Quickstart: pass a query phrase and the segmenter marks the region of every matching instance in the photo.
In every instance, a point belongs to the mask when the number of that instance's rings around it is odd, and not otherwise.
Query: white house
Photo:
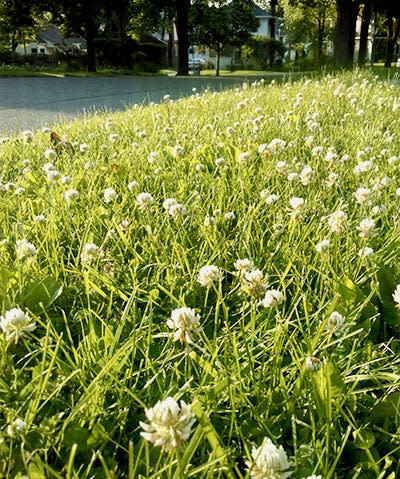
[[[44,54],[48,55],[60,49],[64,46],[73,46],[79,50],[86,51],[86,43],[84,39],[79,37],[77,38],[64,38],[57,27],[50,25],[40,28],[36,33],[36,39],[24,45],[23,44],[19,44],[16,49],[16,53],[23,54]]]

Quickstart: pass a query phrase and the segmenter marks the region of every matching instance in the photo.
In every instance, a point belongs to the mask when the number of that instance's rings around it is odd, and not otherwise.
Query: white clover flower
[[[300,180],[303,185],[308,185],[313,182],[313,181],[315,177],[315,172],[311,167],[307,165],[302,170],[299,175]]]
[[[359,234],[360,238],[364,239],[365,240],[375,235],[375,222],[372,218],[368,218],[362,220],[359,225],[358,228],[360,232]]]
[[[299,174],[295,172],[290,172],[292,173],[288,173],[287,177],[288,181],[292,183],[298,180],[299,178]]]
[[[46,218],[47,219],[45,215],[43,214],[39,214],[35,216],[34,219],[36,223],[42,223],[46,222]]]
[[[241,275],[241,281],[243,290],[250,295],[255,297],[259,297],[264,294],[267,288],[267,278],[261,270],[257,269],[253,269],[245,272]]]
[[[303,479],[322,479],[322,476],[321,475],[317,475],[313,474],[311,475],[306,478]]]
[[[246,461],[246,464],[249,470],[251,479],[286,479],[293,473],[289,470],[292,464],[288,460],[287,455],[282,446],[276,447],[272,442],[270,438],[265,437],[260,447],[253,447],[251,455],[252,457],[252,462]]]
[[[206,216],[203,222],[203,223],[205,227],[209,227],[215,225],[216,223],[216,218],[213,216],[208,216],[210,215]]]
[[[289,202],[291,209],[289,215],[296,219],[302,219],[304,210],[305,208],[305,202],[304,198],[298,197],[292,197],[289,201]]]
[[[282,304],[284,300],[284,296],[283,295],[280,291],[275,289],[270,289],[272,290],[267,290],[263,299],[261,303],[264,307],[269,308],[277,307]]]
[[[73,180],[73,178],[72,177],[68,175],[65,175],[61,177],[61,183],[64,184],[71,184]]]
[[[247,166],[251,164],[252,160],[251,154],[248,152],[241,152],[238,157],[238,163],[243,166]]]
[[[358,256],[363,260],[371,257],[374,255],[374,251],[371,247],[365,246],[358,251]]]
[[[224,157],[220,157],[216,159],[215,162],[214,162],[217,167],[224,167],[226,165],[226,161]]]
[[[372,169],[373,165],[372,161],[368,160],[361,162],[356,165],[353,170],[356,175],[360,175],[359,174],[368,172]]]
[[[79,192],[75,189],[69,189],[64,193],[64,197],[67,203],[70,203],[75,200],[79,198]]]
[[[318,358],[314,356],[307,356],[305,361],[305,365],[306,369],[307,370],[312,372],[317,371],[321,369],[323,365],[323,361],[322,361]]]
[[[328,226],[329,226],[332,232],[338,233],[342,233],[346,228],[348,223],[348,219],[347,215],[344,211],[340,210],[337,211],[329,215],[327,219]]]
[[[139,186],[138,182],[134,180],[133,180],[129,182],[127,186],[128,190],[131,192],[138,188]]]
[[[197,163],[195,166],[195,170],[198,172],[206,170],[205,169],[205,165],[201,163]]]
[[[283,161],[278,161],[276,164],[275,168],[278,174],[283,175],[287,174],[288,169],[288,165],[287,162]]]
[[[233,221],[235,218],[236,217],[235,212],[231,211],[224,213],[223,217],[225,221]]]
[[[188,210],[187,209],[183,204],[179,203],[174,203],[176,204],[171,205],[168,210],[168,214],[172,217],[176,219],[177,218],[186,216],[188,214]]]
[[[160,158],[160,156],[158,152],[156,151],[151,151],[148,157],[148,162],[149,164],[153,164],[157,162]]]
[[[242,275],[248,272],[254,268],[253,262],[250,259],[246,258],[242,258],[244,259],[239,259],[235,261],[234,266],[237,271],[238,271],[239,275]]]
[[[317,252],[320,253],[322,253],[326,251],[330,248],[330,242],[328,239],[324,239],[317,243],[315,247]]]
[[[36,247],[30,242],[24,239],[20,240],[16,240],[16,250],[17,258],[20,259],[25,259],[30,258],[34,256],[36,252]]]
[[[92,243],[88,243],[83,246],[82,251],[80,257],[82,265],[83,264],[90,264],[94,261],[102,258],[103,257],[103,253],[102,251],[96,244]]]
[[[118,197],[118,194],[114,188],[110,187],[108,188],[106,188],[103,193],[104,200],[106,203],[110,203],[116,201]]]
[[[397,304],[396,305],[397,308],[400,308],[400,284],[398,284],[392,296],[394,300]]]
[[[16,437],[23,433],[27,427],[27,423],[21,419],[19,418],[18,418],[13,421],[7,427],[7,432],[8,436],[12,437]]]
[[[47,160],[56,158],[56,152],[52,149],[48,148],[50,149],[46,149],[44,153],[44,156]]]
[[[108,136],[108,138],[109,142],[113,143],[117,141],[119,137],[119,135],[115,133],[113,133]]]
[[[186,307],[182,307],[173,310],[171,314],[171,318],[167,320],[167,326],[171,329],[175,329],[174,336],[174,341],[178,341],[181,343],[187,342],[189,344],[193,344],[193,340],[192,333],[195,333],[199,331],[199,327],[200,315],[195,313],[194,309]]]
[[[368,204],[370,203],[371,193],[371,189],[367,188],[359,187],[353,194],[356,200],[360,205],[364,204]]]
[[[332,188],[336,186],[338,181],[339,175],[337,174],[338,173],[333,172],[329,173],[328,177],[325,181],[325,183],[328,188]]]
[[[55,183],[56,182],[61,178],[61,174],[58,170],[54,169],[47,171],[47,177],[48,181]]]
[[[346,318],[338,312],[337,311],[333,311],[330,315],[326,326],[326,330],[332,332],[336,335],[338,335],[342,334],[347,327],[348,325],[346,322]]]
[[[25,336],[25,333],[33,331],[36,327],[36,323],[32,321],[29,315],[19,308],[11,308],[13,309],[6,311],[5,315],[0,317],[0,326],[5,334],[6,340],[12,341],[16,343],[18,342],[19,338]]]
[[[174,198],[166,198],[163,202],[163,208],[168,211],[170,208],[172,206],[178,203],[176,199]]]
[[[154,202],[154,199],[152,195],[146,192],[142,192],[137,196],[136,201],[137,204],[140,211],[149,211]]]
[[[119,226],[120,230],[126,233],[129,229],[130,226],[130,222],[128,220],[124,219],[120,222]]]
[[[172,150],[172,155],[174,158],[178,158],[183,156],[184,152],[185,151],[183,147],[179,145],[175,145]]]
[[[88,148],[90,148],[88,144],[84,143],[83,143],[79,145],[79,149],[81,153],[84,153],[90,149]]]
[[[175,449],[183,444],[190,437],[192,425],[195,423],[195,418],[188,405],[184,401],[180,400],[180,405],[171,397],[167,397],[165,400],[157,402],[154,407],[145,410],[145,414],[150,424],[140,421],[140,426],[144,431],[140,433],[143,438],[157,446],[161,446],[162,450],[166,452],[171,452]]]
[[[277,153],[284,149],[286,145],[286,142],[283,140],[279,138],[275,138],[271,140],[271,141],[267,146],[267,148],[268,152],[273,154],[276,153]]]
[[[205,287],[209,287],[215,282],[221,281],[223,277],[221,270],[217,266],[213,265],[206,265],[201,267],[198,274],[197,280],[200,285]]]
[[[322,155],[323,153],[323,147],[321,146],[314,146],[311,151],[311,154],[313,157],[317,157]]]
[[[271,194],[265,198],[265,203],[266,205],[270,205],[274,203],[279,200],[279,196],[275,194]]]

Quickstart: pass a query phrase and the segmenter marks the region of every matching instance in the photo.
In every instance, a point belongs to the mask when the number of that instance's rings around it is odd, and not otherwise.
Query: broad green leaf
[[[87,450],[88,448],[87,442],[90,435],[89,431],[81,426],[77,422],[73,422],[68,424],[64,432],[63,442],[66,447],[71,448],[76,444],[78,445],[78,450],[82,451],[83,450]]]
[[[353,431],[353,434],[354,442],[357,448],[362,449],[367,449],[371,448],[374,444],[376,439],[375,436],[372,432],[365,429],[358,429],[360,430]]]
[[[51,277],[47,277],[43,279],[35,281],[27,285],[24,292],[23,301],[24,305],[30,310],[34,312],[39,312],[43,309],[47,308],[61,295],[63,290],[62,285]]]

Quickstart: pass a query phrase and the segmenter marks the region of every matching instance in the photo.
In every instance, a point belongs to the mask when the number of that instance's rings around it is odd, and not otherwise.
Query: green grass
[[[2,177],[0,223],[0,296],[2,308],[0,399],[0,473],[1,477],[96,478],[250,478],[257,449],[266,437],[283,448],[291,465],[291,478],[302,479],[314,473],[325,478],[399,478],[400,434],[399,311],[392,295],[400,278],[399,184],[400,180],[398,88],[358,72],[280,84],[255,81],[223,93],[194,94],[189,98],[134,108],[108,117],[100,114],[53,128],[66,137],[55,147],[48,131],[16,135],[1,143]],[[169,397],[188,403],[195,420],[187,439],[169,453],[142,438],[140,422],[149,423],[144,410]],[[199,327],[191,331],[192,343],[174,341],[174,331],[167,323],[174,309],[189,307],[200,316]],[[14,341],[7,338],[6,312],[17,307],[26,312],[37,327]],[[198,282],[199,270],[206,265],[217,265],[221,276],[206,287]],[[247,257],[262,273],[239,274],[235,263]],[[332,214],[340,210],[347,215],[342,231],[332,231]],[[169,212],[162,206],[166,198],[174,198],[188,210],[180,217],[178,208]],[[280,291],[283,302],[268,308],[268,290]],[[33,243],[23,258],[16,245],[19,239]],[[149,209],[138,202],[143,191],[153,196]],[[88,242],[97,245],[89,262],[85,253]],[[315,247],[323,240],[329,240],[329,248],[319,253]],[[374,251],[370,257],[359,256],[366,245]],[[369,228],[361,221],[373,218]]]

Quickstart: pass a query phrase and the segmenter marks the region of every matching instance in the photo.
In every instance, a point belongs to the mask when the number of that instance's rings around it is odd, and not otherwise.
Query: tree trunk
[[[362,20],[361,24],[360,37],[358,57],[358,66],[362,68],[365,64],[367,55],[368,43],[368,39],[369,29],[371,18],[371,0],[364,0],[364,8],[362,14]]]
[[[276,16],[277,0],[270,0],[270,12],[272,16],[271,17],[269,21],[270,37],[274,39],[276,38]],[[271,68],[274,66],[275,62],[275,48],[271,48],[270,50],[269,57],[269,64]]]
[[[188,61],[189,39],[188,28],[189,30],[189,12],[190,0],[176,0],[176,22],[178,41],[178,75],[186,76],[189,74]]]
[[[400,28],[400,18],[393,18],[388,15],[387,22],[388,26],[387,35],[387,43],[385,63],[385,67],[390,68],[393,59],[394,51],[397,40],[399,36]]]
[[[352,5],[349,5],[349,0],[336,0],[336,14],[337,12],[335,30],[334,53],[334,62],[337,67],[346,67],[351,65],[353,61],[355,36],[355,24],[357,16],[358,0],[350,0]]]
[[[94,18],[91,6],[91,2],[85,2],[85,8],[83,12],[83,25],[85,30],[85,34],[87,53],[87,66],[88,72],[96,72],[96,56],[95,41],[96,27],[94,23]]]
[[[218,42],[218,44],[216,48],[217,57],[216,68],[216,72],[215,76],[220,76],[220,60],[221,50],[221,46]]]

